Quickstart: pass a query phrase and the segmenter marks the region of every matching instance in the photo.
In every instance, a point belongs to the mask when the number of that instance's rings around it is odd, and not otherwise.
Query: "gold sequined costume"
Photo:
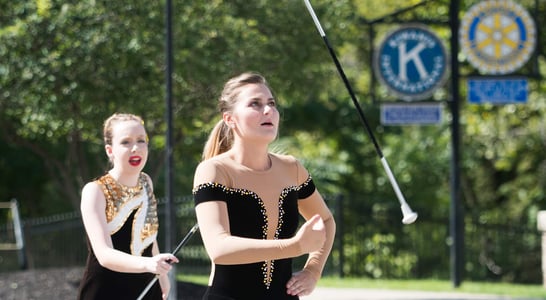
[[[149,184],[145,173],[140,173],[137,187],[128,187],[118,183],[109,173],[94,181],[102,188],[106,201],[105,213],[107,222],[107,227],[110,232],[114,248],[133,255],[152,257],[152,243],[156,240],[158,228],[157,201]],[[96,258],[88,239],[88,255],[86,267],[80,286],[78,299],[82,300],[89,299],[136,299],[153,278],[153,273],[121,273],[110,270],[101,266]],[[157,282],[144,299],[161,299],[161,291]]]

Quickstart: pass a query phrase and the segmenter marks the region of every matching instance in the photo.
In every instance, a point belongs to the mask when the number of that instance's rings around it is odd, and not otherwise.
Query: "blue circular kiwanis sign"
[[[448,56],[442,42],[432,31],[428,30],[424,25],[412,24],[401,27],[388,35],[376,50],[374,54],[374,67],[376,75],[383,84],[387,87],[390,92],[404,100],[408,101],[419,100],[427,98],[441,85],[445,82],[448,66]]]

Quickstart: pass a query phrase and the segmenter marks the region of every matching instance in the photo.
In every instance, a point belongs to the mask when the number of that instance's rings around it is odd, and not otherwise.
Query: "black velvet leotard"
[[[273,239],[286,239],[294,236],[298,228],[299,217],[298,206],[298,200],[307,198],[316,190],[311,178],[307,173],[302,171],[301,166],[295,159],[289,156],[271,155],[272,161],[272,168],[266,172],[255,172],[239,165],[228,159],[219,159],[214,162],[218,181],[224,183],[212,182],[198,184],[193,190],[195,205],[209,201],[222,201],[226,203],[228,212],[231,235],[241,237],[257,239],[266,239],[269,226],[276,226],[275,233]],[[286,284],[292,275],[292,258],[287,258],[253,263],[229,265],[215,264],[212,281],[203,299],[212,300],[226,299],[249,300],[274,300],[299,299],[286,293]],[[274,220],[268,214],[262,198],[265,195],[278,195],[278,219]],[[298,174],[306,173],[307,179],[298,178]],[[275,188],[276,192],[270,191]]]

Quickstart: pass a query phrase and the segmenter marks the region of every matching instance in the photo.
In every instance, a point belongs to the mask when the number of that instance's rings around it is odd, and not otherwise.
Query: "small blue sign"
[[[528,80],[525,78],[486,78],[480,79],[467,79],[467,98],[468,102],[476,104],[486,103],[499,104],[503,104],[526,103],[528,98]]]
[[[442,113],[443,109],[441,104],[432,103],[420,104],[413,104],[408,103],[404,104],[385,104],[381,105],[381,124],[386,125],[416,124],[439,124],[442,120]]]
[[[444,47],[441,39],[436,36],[433,32],[423,25],[417,24],[409,24],[398,29],[389,34],[374,53],[374,67],[376,75],[381,82],[387,87],[390,92],[404,100],[410,101],[417,100],[421,100],[430,97],[435,90],[445,82],[448,68],[448,55]]]

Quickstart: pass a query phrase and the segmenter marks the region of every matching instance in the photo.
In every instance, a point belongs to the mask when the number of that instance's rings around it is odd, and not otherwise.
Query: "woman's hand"
[[[295,236],[298,242],[303,253],[309,253],[315,251],[319,249],[323,246],[326,239],[326,233],[324,224],[322,218],[317,214],[305,222],[298,231]]]
[[[146,265],[146,269],[151,273],[158,275],[166,275],[172,268],[171,263],[178,263],[179,261],[176,256],[166,253],[162,253],[149,258],[147,258]]]
[[[318,279],[310,272],[306,270],[303,270],[296,273],[295,272],[289,281],[288,281],[286,286],[287,290],[287,294],[300,297],[308,295],[315,289]]]

